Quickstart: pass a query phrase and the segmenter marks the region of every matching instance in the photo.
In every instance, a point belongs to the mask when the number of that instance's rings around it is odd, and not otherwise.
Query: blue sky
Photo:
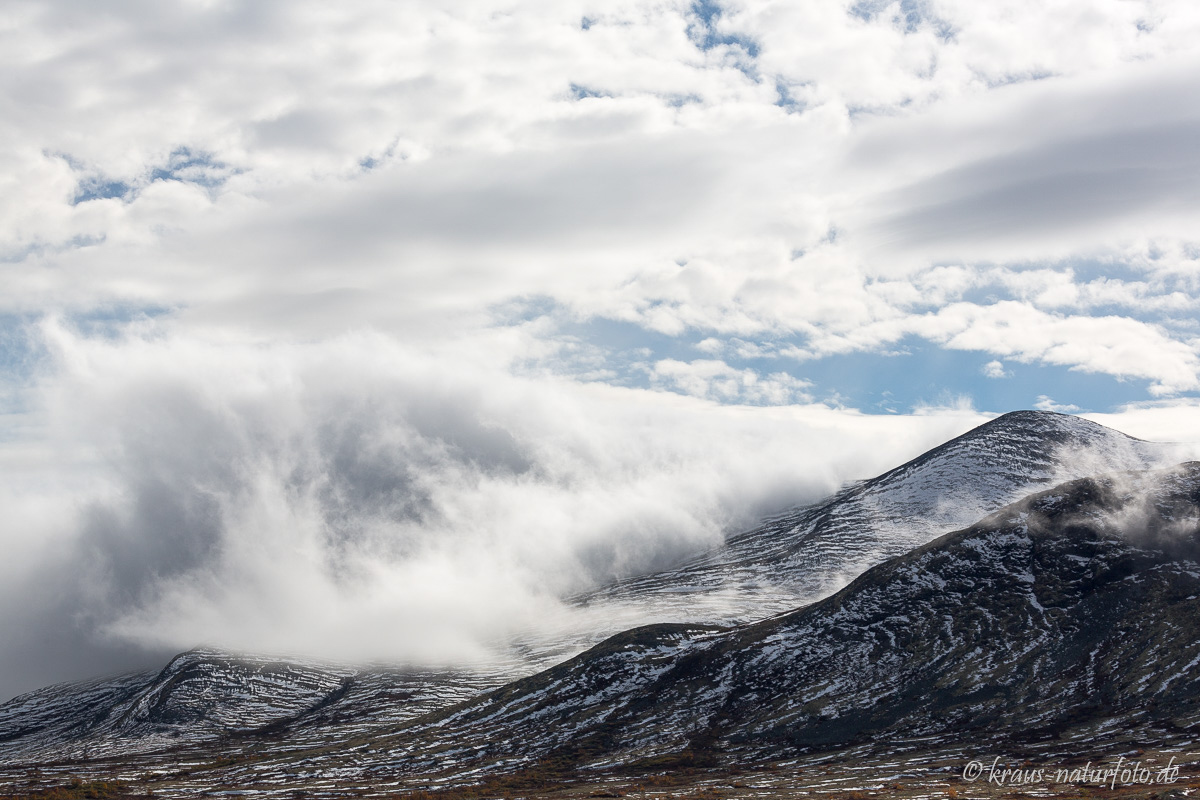
[[[1076,413],[1106,412],[1142,402],[1151,396],[1148,380],[1081,370],[1068,366],[999,359],[987,352],[942,347],[913,335],[875,350],[800,359],[777,355],[780,351],[803,346],[802,338],[778,338],[753,342],[735,337],[719,339],[704,331],[689,331],[675,336],[647,330],[633,323],[608,319],[572,320],[546,301],[514,305],[500,311],[501,322],[512,325],[514,308],[521,308],[523,321],[549,320],[563,348],[547,358],[532,359],[522,367],[527,371],[554,370],[582,380],[689,394],[688,388],[654,373],[656,362],[712,362],[715,354],[733,371],[763,376],[786,375],[798,382],[789,400],[855,408],[869,414],[907,414],[917,409],[965,404],[987,411],[1038,408]],[[722,403],[762,404],[780,401],[694,389],[691,393]]]
[[[504,626],[556,612],[556,597],[696,553],[768,513],[877,473],[1003,412],[1023,407],[1079,411],[1140,437],[1200,441],[1200,11],[1192,0],[951,3],[842,0],[462,0],[451,5],[414,2],[13,0],[0,11],[0,380],[0,548],[0,695],[89,668],[118,668],[203,642],[331,655],[470,662]]]

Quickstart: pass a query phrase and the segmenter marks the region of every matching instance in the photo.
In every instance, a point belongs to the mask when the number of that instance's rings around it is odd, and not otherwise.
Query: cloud
[[[1071,404],[1061,404],[1057,403],[1051,398],[1045,395],[1040,395],[1037,399],[1034,407],[1040,410],[1062,413],[1073,413],[1082,410],[1078,406]]]
[[[782,372],[763,376],[750,369],[735,369],[722,361],[705,359],[686,362],[670,359],[665,359],[654,363],[651,374],[652,383],[668,386],[691,396],[730,402],[767,405],[778,405],[812,402],[812,397],[805,391],[811,384]]]
[[[1200,402],[1192,398],[1148,401],[1127,405],[1108,413],[1087,413],[1082,416],[1147,440],[1185,444],[1178,457],[1178,461],[1200,459],[1200,416],[1197,412]]]
[[[1178,231],[1200,197],[1196,190],[1200,159],[1191,145],[1200,133],[1200,121],[1189,121],[1156,128],[1110,131],[1083,138],[1057,141],[1028,152],[998,157],[957,169],[903,190],[911,210],[886,221],[883,233],[906,246],[936,242],[941,246],[977,252],[980,244],[1018,237],[1024,248],[1084,228],[1090,240],[1098,228],[1118,222],[1133,234],[1149,226]]]
[[[1081,370],[1152,379],[1151,393],[1168,394],[1194,390],[1200,385],[1200,358],[1189,343],[1175,341],[1158,327],[1127,318],[1109,317],[1058,316],[1034,310],[1023,304],[1007,301],[983,307],[967,304],[950,305],[921,321],[915,328],[955,349],[979,350],[1022,360],[1070,366]]]
[[[554,611],[563,592],[657,566],[712,543],[774,505],[788,505],[889,467],[984,418],[967,401],[889,420],[810,404],[872,379],[859,372],[819,388],[804,367],[836,355],[891,352],[915,338],[949,351],[983,353],[985,375],[1022,362],[1140,381],[1176,405],[1128,408],[1117,417],[1158,432],[1185,421],[1185,394],[1197,392],[1200,255],[1194,232],[1198,12],[1190,2],[933,4],[728,2],[618,2],[406,3],[222,2],[93,4],[56,0],[14,3],[0,26],[0,255],[6,274],[0,325],[46,320],[31,339],[3,338],[5,548],[0,693],[209,640],[219,644],[430,660],[484,658],[507,624]],[[609,321],[631,331],[619,347],[589,333]],[[629,372],[635,360],[649,390],[616,386]]]
[[[875,171],[862,179],[879,183],[878,175],[910,174],[908,181],[878,194],[861,226],[869,246],[941,259],[1006,260],[1053,257],[1103,246],[1114,247],[1141,236],[1188,237],[1187,219],[1196,200],[1194,179],[1200,163],[1192,147],[1198,122],[1190,112],[1200,90],[1194,78],[1195,58],[1188,56],[1171,63],[1154,63],[999,91],[986,99],[966,98],[929,113],[864,127],[851,169]]]
[[[31,442],[7,441],[0,450],[11,522],[2,532],[6,558],[0,661],[4,694],[205,643],[240,649],[427,663],[474,663],[494,657],[505,634],[541,618],[565,614],[558,598],[606,580],[658,568],[717,543],[726,532],[751,526],[762,513],[825,494],[847,479],[880,471],[983,419],[970,409],[907,422],[807,405],[760,408],[725,406],[672,393],[617,388],[547,377],[516,378],[503,369],[448,361],[377,334],[352,334],[308,345],[207,343],[157,324],[109,339],[86,338],[58,323],[40,329],[53,360],[33,398],[45,427]],[[795,388],[734,373],[739,391],[764,402]],[[45,442],[45,471],[29,473],[38,441]],[[716,383],[729,371],[710,369]]]
[[[1079,0],[1051,11],[1018,5],[971,9],[825,4],[800,12],[777,3],[618,3],[603,10],[525,0],[498,20],[488,4],[460,3],[453,11],[373,3],[330,11],[310,4],[130,6],[106,15],[68,2],[22,6],[22,41],[5,52],[18,83],[3,84],[9,119],[0,250],[24,266],[2,303],[16,314],[122,305],[171,309],[198,329],[249,338],[333,336],[352,324],[431,339],[487,324],[486,308],[523,295],[547,296],[583,317],[621,319],[676,337],[689,330],[739,337],[744,354],[790,336],[800,357],[883,349],[927,324],[922,315],[984,290],[1037,309],[1109,315],[1116,304],[1130,312],[1184,315],[1196,308],[1195,281],[1083,279],[1069,266],[1083,257],[1119,262],[1150,237],[1156,250],[1189,253],[1196,70],[1188,52],[1199,18],[1187,3],[1105,5]],[[1158,326],[1174,355],[1140,371],[1161,392],[1185,391],[1186,334]],[[1075,367],[1126,377],[1127,360],[1082,344]],[[1185,275],[1196,259],[1171,258]]]
[[[996,379],[1011,377],[1011,373],[1006,371],[1002,362],[997,360],[993,360],[985,364],[981,371],[984,376],[989,378]]]

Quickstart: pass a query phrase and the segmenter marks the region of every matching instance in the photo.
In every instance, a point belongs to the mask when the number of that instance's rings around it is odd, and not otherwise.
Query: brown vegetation
[[[0,795],[0,800],[123,800],[136,797],[147,797],[147,794],[133,794],[126,784],[114,781],[83,781],[75,779],[64,785],[48,787],[32,788],[28,792]]]

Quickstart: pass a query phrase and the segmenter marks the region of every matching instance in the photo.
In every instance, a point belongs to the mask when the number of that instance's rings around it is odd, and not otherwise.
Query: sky
[[[467,663],[484,657],[499,636],[557,608],[561,597],[601,582],[666,566],[774,512],[883,471],[1002,412],[1027,407],[1081,414],[1145,439],[1200,441],[1200,8],[1186,0],[1000,0],[990,3],[860,0],[520,0],[458,3],[11,0],[0,11],[0,282],[0,699],[53,682],[145,665],[196,645],[411,663]]]

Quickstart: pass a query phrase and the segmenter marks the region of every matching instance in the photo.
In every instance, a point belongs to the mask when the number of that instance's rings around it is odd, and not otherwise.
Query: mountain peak
[[[730,624],[788,610],[832,593],[873,565],[977,521],[1021,497],[1057,483],[1095,473],[1148,468],[1167,458],[1169,447],[1139,440],[1077,416],[1044,411],[1026,410],[1007,413],[954,438],[881,475],[849,485],[825,500],[772,517],[759,527],[730,537],[726,544],[672,570],[631,579],[589,594],[581,600],[591,605],[614,604],[639,605],[653,610],[646,620]]]
[[[222,771],[232,785],[291,785],[298,753],[331,780],[419,779],[505,769],[559,751],[612,766],[684,752],[745,762],[846,745],[922,747],[1031,732],[1041,740],[1090,746],[1124,726],[1131,739],[1179,742],[1177,731],[1200,727],[1200,462],[1150,472],[1136,467],[1160,460],[1164,449],[1070,415],[1030,411],[1003,415],[899,467],[732,539],[728,547],[677,569],[593,595],[602,617],[622,602],[657,603],[658,625],[633,629],[578,654],[598,639],[594,630],[567,644],[579,656],[498,689],[494,677],[408,670],[352,670],[200,647],[177,655],[161,671],[40,690],[0,707],[0,769],[50,761],[101,768],[112,759],[141,758],[140,764],[173,762],[180,752],[255,752],[255,764]],[[1103,475],[1079,475],[1100,464]]]
[[[1113,438],[1121,440],[1141,441],[1124,433],[1079,416],[1065,413],[1040,410],[1015,410],[1003,414],[967,432],[966,437],[973,434],[1001,431],[1039,434],[1053,439],[1058,437],[1075,438],[1086,440]]]
[[[583,755],[579,766],[636,764],[686,751],[718,763],[756,763],[853,745],[885,755],[925,748],[1045,746],[1088,755],[1112,742],[1182,746],[1191,743],[1200,714],[1200,573],[1191,555],[1171,552],[1170,542],[1200,543],[1200,462],[1164,470],[1120,473],[1072,481],[1014,503],[988,518],[877,566],[831,597],[785,615],[724,631],[686,632],[677,627],[648,627],[607,641],[568,663],[399,732],[385,745],[410,757],[394,761],[396,774],[427,774],[439,766],[416,755],[452,746],[465,755],[452,770],[501,770],[517,755],[500,742],[518,742],[524,760],[572,748]]]

